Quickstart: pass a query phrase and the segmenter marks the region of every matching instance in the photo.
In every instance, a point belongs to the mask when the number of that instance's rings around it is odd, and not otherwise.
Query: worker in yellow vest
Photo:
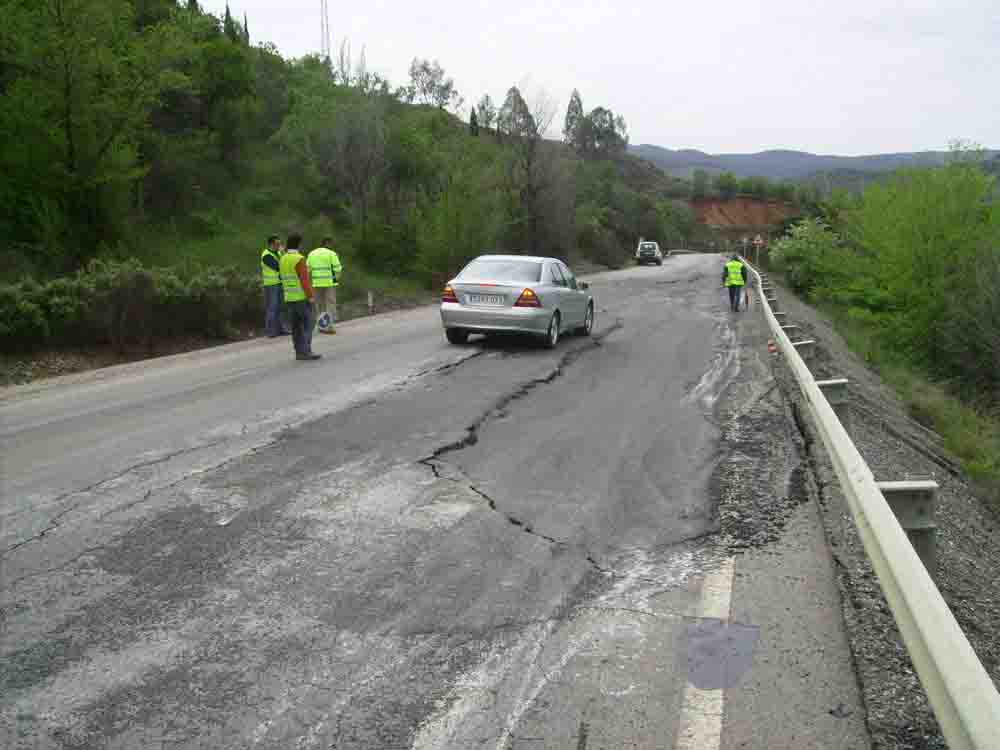
[[[288,333],[287,326],[283,324],[282,308],[284,304],[282,286],[280,275],[280,254],[281,244],[279,238],[275,235],[270,235],[267,240],[267,244],[260,257],[261,281],[265,297],[265,334],[271,339]]]
[[[728,288],[731,308],[732,312],[738,312],[740,303],[747,280],[747,270],[745,265],[740,259],[738,255],[733,255],[731,260],[726,263],[722,275],[723,285]]]
[[[288,236],[287,251],[281,258],[279,265],[284,298],[291,322],[293,343],[297,360],[304,361],[318,360],[322,356],[312,352],[312,312],[314,293],[310,280],[306,259],[299,250],[302,241],[301,234],[293,233]]]
[[[323,237],[322,246],[311,251],[307,259],[311,282],[315,290],[315,312],[318,329],[322,334],[336,334],[335,324],[337,317],[337,289],[342,271],[342,265],[337,253],[330,248],[333,242],[331,237]]]

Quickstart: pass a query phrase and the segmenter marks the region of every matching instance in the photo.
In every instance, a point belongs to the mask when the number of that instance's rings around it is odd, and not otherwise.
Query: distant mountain
[[[822,155],[790,150],[770,150],[752,154],[722,154],[714,155],[692,149],[674,150],[652,145],[644,144],[630,147],[631,153],[652,162],[671,175],[678,177],[690,177],[695,170],[701,169],[713,174],[728,171],[741,177],[761,176],[773,179],[799,180],[823,172],[835,172],[841,170],[858,173],[883,173],[909,166],[931,166],[943,163],[948,154],[944,151],[909,152],[851,157]],[[1000,151],[986,151],[987,158],[995,158]]]

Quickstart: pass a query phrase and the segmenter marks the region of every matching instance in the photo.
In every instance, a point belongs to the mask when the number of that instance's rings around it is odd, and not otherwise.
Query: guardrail
[[[831,459],[866,552],[871,561],[910,656],[950,750],[1000,750],[1000,695],[893,513],[870,470],[766,299],[761,274],[744,258],[758,282],[760,300],[775,340],[793,373]]]

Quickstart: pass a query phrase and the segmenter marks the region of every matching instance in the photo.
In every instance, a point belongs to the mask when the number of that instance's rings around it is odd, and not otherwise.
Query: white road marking
[[[720,750],[724,710],[724,689],[702,690],[688,683],[683,695],[674,750]],[[710,571],[705,577],[697,616],[727,622],[730,617],[734,559],[727,556],[718,567]]]

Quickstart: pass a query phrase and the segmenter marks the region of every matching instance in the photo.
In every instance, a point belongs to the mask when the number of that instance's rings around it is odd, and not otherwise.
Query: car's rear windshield
[[[641,245],[641,249],[655,249],[656,247],[655,243],[644,243]]]
[[[538,283],[541,279],[542,267],[541,263],[531,261],[515,260],[484,259],[472,261],[459,275],[457,279],[470,279],[504,281],[529,282]]]

